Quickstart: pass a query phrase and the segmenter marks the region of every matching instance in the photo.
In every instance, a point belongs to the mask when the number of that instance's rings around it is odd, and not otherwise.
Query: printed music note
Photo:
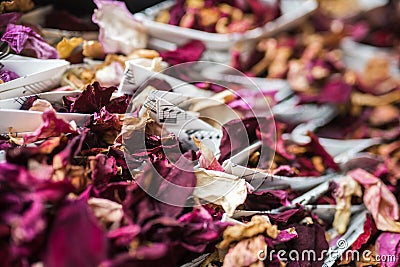
[[[180,109],[173,105],[169,104],[159,105],[159,114],[158,112],[159,117],[159,121],[163,123],[177,124],[179,120],[186,119],[186,112]]]
[[[155,99],[150,99],[144,103],[144,105],[145,107],[150,109],[153,112],[157,114],[157,110],[156,106],[157,104],[157,100]]]
[[[124,73],[124,82],[132,85],[136,85],[136,82],[134,74],[129,68],[127,68]]]

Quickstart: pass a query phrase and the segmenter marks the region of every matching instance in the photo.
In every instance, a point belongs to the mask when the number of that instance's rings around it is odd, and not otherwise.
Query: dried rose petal
[[[6,30],[1,39],[1,41],[7,42],[10,47],[19,54],[22,52],[24,52],[30,55],[34,55],[40,59],[54,59],[58,58],[58,54],[55,48],[46,43],[44,39],[38,34],[29,27],[21,25],[9,24]]]
[[[173,51],[168,51],[160,52],[160,54],[164,61],[165,61],[171,65],[174,65],[189,62],[196,61],[200,59],[206,47],[205,46],[201,41],[194,40],[190,42],[189,42]]]
[[[219,158],[219,162],[221,163],[228,158],[233,155],[239,152],[260,138],[267,147],[273,147],[275,136],[274,137],[275,129],[275,125],[272,118],[261,118],[251,117],[240,120],[233,120],[223,125],[223,136],[221,140],[220,149],[221,154]],[[261,131],[257,130],[261,128]],[[262,133],[260,136],[260,132]]]
[[[252,217],[251,221],[243,225],[241,224],[230,226],[224,231],[223,236],[223,240],[218,246],[219,249],[225,249],[229,247],[231,243],[237,242],[243,240],[247,238],[251,238],[259,235],[263,235],[268,236],[276,240],[280,232],[276,225],[271,224],[271,222],[265,217],[256,215]]]
[[[369,120],[372,126],[383,126],[384,124],[393,122],[398,121],[400,117],[400,113],[399,109],[392,105],[387,105],[385,106],[381,106],[375,107],[371,114],[369,118]]]
[[[365,187],[364,198],[364,203],[368,209],[371,213],[379,230],[385,231],[400,232],[399,211],[399,206],[397,202],[396,198],[393,194],[383,182],[378,178],[369,173],[362,169],[356,169],[348,173],[350,176]]]
[[[299,256],[304,251],[313,251],[317,255],[321,255],[328,250],[329,246],[327,241],[325,237],[325,231],[323,227],[316,223],[307,225],[295,224],[293,225],[298,235],[298,238],[292,240],[287,243],[288,251],[297,251]],[[305,258],[299,257],[297,261],[294,262],[294,266],[304,266],[317,267],[322,266],[325,259],[323,257],[309,258]]]
[[[350,221],[351,213],[350,208],[351,210],[351,205],[352,195],[356,196],[361,197],[362,193],[360,185],[353,179],[349,176],[346,176],[338,182],[338,186],[335,192],[336,206],[336,210],[335,217],[333,222],[333,226],[339,234],[343,234],[346,232],[348,224]]]
[[[172,218],[178,216],[182,211],[184,204],[189,196],[191,196],[196,182],[196,178],[193,171],[188,171],[194,166],[184,158],[193,157],[190,153],[182,156],[182,160],[176,162],[177,166],[174,167],[165,160],[157,160],[151,164],[148,164],[141,175],[136,179],[139,184],[145,188],[146,192],[136,184],[134,184],[127,189],[127,197],[124,203],[124,210],[128,220],[133,223],[140,224],[149,218],[155,215],[164,215]],[[176,204],[181,203],[181,206],[173,206],[169,204],[160,202],[146,194],[147,191],[158,199],[165,199],[165,196],[168,195],[168,199]],[[181,186],[178,195],[176,191],[176,186]]]
[[[78,200],[64,204],[58,211],[49,232],[48,241],[48,245],[44,257],[44,264],[49,267],[56,266],[96,266],[102,261],[106,259],[107,253],[107,239],[106,234],[98,224],[88,205],[84,201]]]
[[[100,198],[91,198],[88,200],[88,204],[91,208],[95,216],[103,226],[107,227],[109,225],[113,225],[113,227],[115,227],[119,226],[120,222],[123,218],[123,212],[122,205],[121,205],[117,203],[106,199]]]
[[[261,267],[265,265],[258,257],[258,251],[263,250],[267,247],[264,236],[260,235],[249,239],[242,240],[229,250],[228,254],[225,256],[224,260],[223,267],[248,267],[246,266]]]
[[[368,242],[370,238],[374,236],[378,231],[374,222],[371,216],[369,215],[367,215],[366,221],[364,225],[364,231],[357,239],[353,244],[351,247],[352,250],[357,250],[361,248],[362,246]]]
[[[172,6],[170,10],[170,19],[168,23],[172,25],[179,25],[179,23],[182,18],[185,14],[186,12],[184,7],[185,1],[183,0],[178,0],[175,5]]]
[[[118,89],[115,87],[102,87],[97,81],[92,84],[87,86],[85,90],[74,100],[71,101],[70,108],[70,112],[84,113],[89,114],[100,111],[100,109],[110,103],[110,99],[113,92]]]
[[[228,225],[228,224],[220,221],[212,216],[204,207],[200,206],[201,207],[196,208],[191,212],[184,215],[179,218],[178,221],[184,224],[183,229],[182,245],[187,249],[194,252],[201,253],[205,250],[207,245],[212,241],[217,240]]]
[[[399,266],[400,262],[399,255],[398,257],[400,250],[400,234],[396,233],[393,233],[385,232],[380,235],[376,241],[376,246],[377,254],[381,256],[382,260],[381,262],[382,266],[390,267],[394,267]],[[388,257],[394,257],[395,260],[384,260],[385,258],[388,259]]]
[[[10,1],[2,1],[0,4],[0,13],[5,12],[15,11],[24,12],[30,11],[35,5],[33,1],[31,0],[12,0]]]
[[[267,216],[274,222],[277,223],[291,223],[296,222],[304,218],[305,214],[304,208],[301,206],[299,206],[299,207],[295,209],[291,209],[283,212],[279,214],[271,214]]]
[[[333,77],[328,81],[323,86],[320,93],[316,95],[310,95],[302,94],[300,95],[301,103],[308,103],[315,102],[321,104],[327,103],[338,104],[344,104],[348,102],[352,91],[352,87],[348,84],[339,76]]]
[[[221,205],[225,211],[229,216],[232,216],[235,210],[239,205],[243,204],[246,199],[247,193],[247,186],[245,180],[235,176],[223,172],[211,170],[201,170],[195,172],[197,180],[196,187],[194,190],[193,195],[199,198],[210,202],[216,205]]]
[[[13,24],[17,22],[18,20],[22,15],[22,13],[16,12],[8,12],[10,13],[6,13],[0,14],[0,31],[4,31],[8,24]]]
[[[268,210],[280,207],[281,206],[286,206],[290,205],[288,198],[288,192],[281,190],[259,190],[248,195],[246,201],[244,204],[247,209],[252,210]]]
[[[71,163],[72,158],[80,153],[81,149],[86,137],[88,130],[86,129],[79,135],[74,137],[63,149],[63,150],[56,154],[53,159],[53,166],[55,170],[60,170],[67,166],[67,165]]]
[[[214,155],[210,148],[209,148],[202,142],[196,138],[194,137],[193,139],[195,144],[199,149],[199,161],[200,167],[208,170],[212,170],[224,172],[223,168],[217,160]]]
[[[298,238],[298,235],[294,226],[290,228],[283,230],[281,230],[276,239],[277,240],[273,242],[275,243],[280,243],[287,242],[293,239]]]
[[[54,137],[69,133],[77,135],[78,131],[74,129],[71,125],[62,119],[57,118],[55,111],[52,109],[44,112],[42,116],[43,122],[42,126],[35,131],[34,133],[28,134],[24,136],[24,143],[27,144],[35,142],[38,140],[44,139],[50,137]]]
[[[115,159],[113,157],[109,157],[109,159],[106,155],[100,154],[99,154],[94,157],[90,157],[89,160],[90,169],[92,174],[91,177],[95,186],[100,186],[109,182],[111,178],[117,174],[117,168]]]
[[[49,226],[48,213],[47,205],[55,205],[64,199],[66,195],[72,192],[71,185],[67,182],[54,183],[44,176],[33,176],[31,172],[24,167],[3,162],[0,166],[0,200],[2,208],[0,212],[0,218],[2,226],[1,234],[2,238],[7,238],[7,242],[2,242],[1,248],[9,255],[1,259],[13,261],[13,265],[21,265],[42,251],[45,244],[43,241],[46,237],[46,230]],[[7,264],[7,262],[3,262],[3,266],[13,266]],[[43,168],[49,167],[44,164]]]
[[[1,83],[10,82],[8,81],[14,80],[20,77],[18,74],[12,71],[3,69],[0,69],[0,85]]]
[[[99,25],[100,29],[99,41],[101,42],[103,48],[106,53],[116,53],[121,52],[125,54],[128,54],[139,48],[145,48],[147,44],[147,36],[143,27],[133,16],[127,8],[125,2],[115,1],[94,0],[94,1],[98,8],[93,15],[92,20]]]
[[[40,99],[38,99],[33,102],[32,107],[29,108],[29,111],[38,111],[43,112],[50,109],[54,109],[53,108],[50,102],[46,100]]]
[[[83,38],[79,37],[73,37],[69,39],[68,39],[64,37],[57,45],[56,48],[58,53],[60,57],[61,58],[65,59],[69,57],[74,50],[75,49],[83,43]]]

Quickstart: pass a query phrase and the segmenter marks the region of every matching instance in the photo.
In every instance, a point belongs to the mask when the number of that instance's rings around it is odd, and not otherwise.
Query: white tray
[[[349,68],[358,72],[363,72],[366,65],[369,60],[377,56],[381,56],[387,58],[390,62],[390,67],[392,75],[400,76],[400,72],[395,59],[394,58],[395,52],[393,49],[377,47],[353,41],[352,39],[347,37],[342,40],[341,44],[341,48],[344,53],[344,62],[347,68]]]
[[[62,76],[69,66],[69,61],[54,59],[43,60],[13,56],[1,61],[5,68],[5,69],[10,70],[18,74],[20,77],[14,80],[1,84],[0,85],[0,100],[10,98],[35,94],[41,93],[49,90],[57,86],[60,82]]]
[[[282,0],[281,5],[282,15],[273,21],[266,23],[263,27],[259,27],[245,32],[246,33],[235,33],[225,34],[211,33],[157,22],[154,21],[155,16],[162,10],[166,9],[172,6],[175,1],[167,1],[154,6],[134,15],[136,18],[142,22],[151,37],[180,45],[194,39],[204,42],[207,48],[213,50],[229,50],[234,42],[248,40],[252,40],[274,34],[279,31],[287,30],[289,28],[298,25],[298,22],[304,19],[317,8],[317,2],[314,0]]]
[[[241,84],[245,86],[247,85],[251,88],[257,89],[259,88],[264,90],[277,91],[277,93],[275,96],[278,102],[287,98],[294,93],[293,92],[287,80],[281,79],[270,78],[248,77],[243,73],[231,67],[221,64],[215,64],[215,66],[207,68],[202,71],[202,75],[208,79],[229,83]]]
[[[22,104],[29,96],[22,97],[18,97],[4,100],[0,100],[0,133],[8,133],[10,127],[12,127],[12,133],[18,133],[31,132],[36,130],[42,123],[42,112],[22,110],[19,110]],[[57,117],[65,120],[69,122],[74,120],[78,126],[84,126],[86,122],[90,119],[91,114],[67,113],[57,113]],[[37,94],[37,96],[50,102],[61,102],[63,96],[70,96],[79,95],[79,90],[74,92],[52,92]]]

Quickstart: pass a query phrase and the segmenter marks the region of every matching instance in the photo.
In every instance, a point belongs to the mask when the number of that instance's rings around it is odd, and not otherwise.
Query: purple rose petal
[[[10,47],[17,53],[19,54],[24,51],[30,55],[34,55],[40,59],[56,59],[59,57],[56,49],[48,44],[46,42],[43,38],[29,27],[21,25],[9,24],[6,29],[6,30],[1,39],[1,41],[7,42]]]

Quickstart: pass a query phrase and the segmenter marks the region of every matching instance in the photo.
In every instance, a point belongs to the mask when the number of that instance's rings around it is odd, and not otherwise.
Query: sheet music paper
[[[157,103],[157,109],[158,121],[161,123],[177,124],[179,119],[180,122],[181,120],[185,121],[189,118],[188,117],[187,113],[183,110],[163,99],[160,99]]]
[[[220,141],[222,137],[222,133],[204,121],[198,118],[198,113],[187,111],[169,102],[166,98],[170,99],[174,102],[179,104],[185,101],[187,97],[174,93],[154,90],[150,93],[144,103],[139,115],[143,114],[146,110],[150,110],[150,116],[159,123],[165,126],[168,131],[178,136],[183,142],[192,144],[193,149],[197,149],[194,145],[193,140],[193,136],[204,142],[213,152],[218,153]]]
[[[134,66],[133,62],[127,60],[125,70],[119,86],[118,89],[118,93],[123,94],[132,94],[134,90],[137,86],[137,84],[134,73],[133,68],[134,70]]]
[[[185,107],[190,105],[192,102],[191,103],[191,98],[182,94],[174,92],[163,91],[157,90],[153,90],[155,91],[150,92],[150,97],[155,98],[163,99],[169,102],[174,105],[178,106],[181,108],[185,109]]]

